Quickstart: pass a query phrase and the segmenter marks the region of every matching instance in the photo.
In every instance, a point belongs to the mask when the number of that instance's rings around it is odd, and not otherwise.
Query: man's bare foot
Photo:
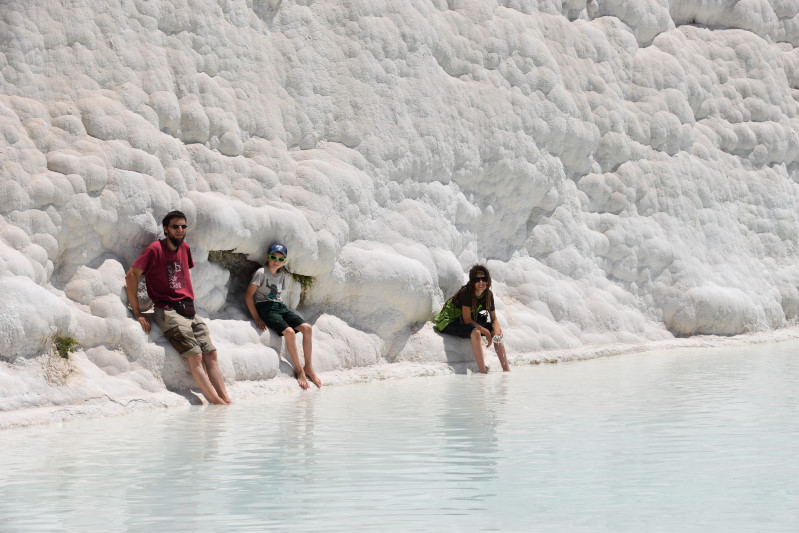
[[[317,387],[321,387],[322,383],[320,379],[312,369],[305,368],[305,372],[306,376],[314,383]]]
[[[299,384],[299,386],[303,389],[308,389],[310,386],[306,378],[306,376],[304,373],[302,374],[297,375],[297,380]]]

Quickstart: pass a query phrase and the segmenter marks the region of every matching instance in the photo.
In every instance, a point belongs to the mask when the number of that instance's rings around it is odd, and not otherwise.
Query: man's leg
[[[224,377],[218,362],[217,351],[210,338],[210,331],[206,323],[196,316],[192,320],[192,333],[202,352],[200,367],[203,372],[223,404],[230,404],[231,401],[226,391]]]
[[[296,377],[301,388],[306,389],[310,386],[305,375],[304,368],[300,361],[297,348],[296,337],[295,331],[291,327],[287,327],[282,331],[282,335],[285,337],[286,347],[294,365]]]
[[[223,375],[217,359],[217,351],[215,350],[203,355],[202,357],[210,382],[220,398],[226,403],[230,405],[231,401],[227,394]]]
[[[203,365],[203,358],[202,354],[198,353],[187,357],[187,359],[192,376],[206,397],[212,404],[223,405],[228,404],[217,393],[209,378]]]
[[[304,368],[305,375],[318,387],[321,387],[321,381],[313,369],[312,360],[312,326],[307,323],[303,323],[297,327],[297,331],[303,335],[303,342],[302,340],[305,363]]]

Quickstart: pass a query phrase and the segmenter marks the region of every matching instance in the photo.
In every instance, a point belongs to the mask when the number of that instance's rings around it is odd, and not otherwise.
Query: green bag
[[[451,298],[449,299],[438,315],[434,319],[435,326],[438,331],[442,331],[448,325],[462,316],[462,309],[458,308],[456,309]]]

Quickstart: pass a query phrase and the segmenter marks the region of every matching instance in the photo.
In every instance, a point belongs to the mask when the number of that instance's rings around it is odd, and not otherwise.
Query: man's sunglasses
[[[486,284],[488,281],[489,280],[485,277],[475,277],[475,283],[485,282]]]
[[[286,257],[282,257],[271,254],[270,255],[269,253],[268,258],[278,262],[284,262],[286,261]]]
[[[185,225],[172,224],[170,227],[175,230],[176,230],[179,228],[185,230],[186,230],[188,226],[184,224]]]

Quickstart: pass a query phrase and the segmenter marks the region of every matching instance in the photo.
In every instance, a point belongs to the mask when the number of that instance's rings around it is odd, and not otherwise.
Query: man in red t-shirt
[[[187,228],[185,215],[179,211],[172,211],[165,216],[162,222],[165,238],[149,245],[134,263],[126,275],[126,291],[134,316],[147,334],[151,328],[149,319],[141,314],[137,295],[138,279],[144,273],[148,293],[155,306],[153,318],[171,344],[188,362],[192,376],[210,402],[216,404],[230,404],[221,370],[218,363],[216,349],[211,342],[209,328],[194,312],[194,295],[189,270],[194,266],[189,245],[184,242]]]

